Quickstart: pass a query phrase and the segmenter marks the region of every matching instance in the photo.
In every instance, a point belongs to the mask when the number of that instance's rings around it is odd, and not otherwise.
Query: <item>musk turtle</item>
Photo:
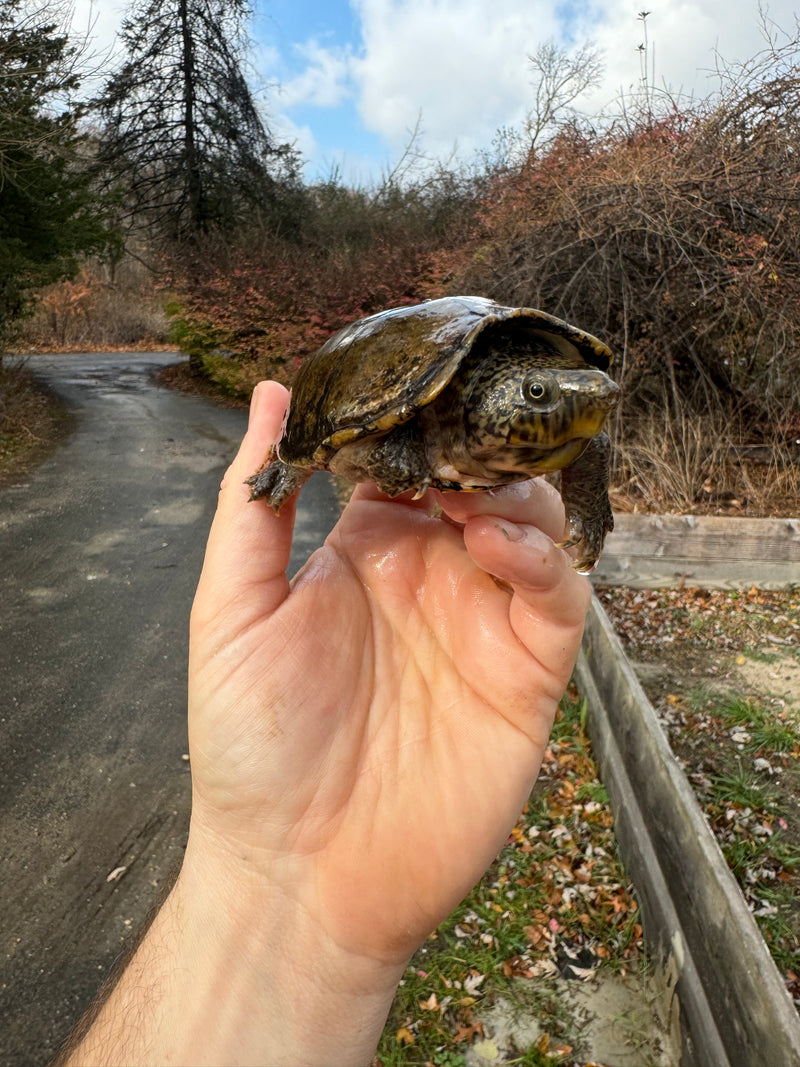
[[[406,491],[488,489],[559,469],[567,520],[563,546],[577,545],[576,568],[586,573],[594,567],[613,522],[608,497],[609,437],[602,431],[607,416],[618,402],[618,387],[605,372],[611,361],[611,351],[594,336],[536,309],[506,307],[481,297],[459,296],[387,310],[351,324],[329,339],[297,372],[282,437],[250,480],[252,499],[265,498],[277,513],[315,470],[328,469],[353,482],[372,480],[390,497]]]

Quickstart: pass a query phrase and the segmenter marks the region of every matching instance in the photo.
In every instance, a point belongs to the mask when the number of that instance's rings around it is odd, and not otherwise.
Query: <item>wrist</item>
[[[208,1062],[248,1062],[277,1064],[365,1064],[371,1060],[405,964],[392,964],[363,957],[334,942],[306,908],[242,863],[232,864],[229,857],[202,859],[190,850],[170,901],[187,955],[186,973],[192,975],[192,1027],[203,1040],[187,1051],[186,1063],[205,1055]]]

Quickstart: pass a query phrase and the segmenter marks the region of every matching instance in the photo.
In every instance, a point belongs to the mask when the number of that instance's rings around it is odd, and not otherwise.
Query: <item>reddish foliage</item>
[[[790,383],[797,378],[800,346],[800,168],[794,144],[800,132],[774,123],[765,104],[762,111],[718,110],[688,114],[675,112],[635,126],[588,134],[569,126],[542,151],[533,151],[516,167],[498,174],[489,182],[466,243],[440,252],[435,267],[457,289],[484,292],[508,303],[538,306],[600,335],[616,350],[626,415],[654,405],[669,412],[738,409],[769,432],[778,420],[788,429],[797,398]],[[800,98],[800,78],[792,91]]]
[[[349,322],[387,307],[417,303],[429,295],[431,287],[429,251],[411,243],[395,244],[379,239],[371,247],[357,251],[329,251],[307,246],[275,245],[264,251],[231,250],[191,285],[185,297],[182,313],[199,333],[212,336],[220,347],[225,347],[247,360],[256,362],[262,371],[282,371],[290,376],[303,358],[317,350],[326,339]]]

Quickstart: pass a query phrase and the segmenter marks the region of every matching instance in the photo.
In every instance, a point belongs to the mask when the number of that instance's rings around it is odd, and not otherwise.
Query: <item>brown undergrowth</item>
[[[25,365],[10,365],[0,360],[0,487],[21,476],[30,468],[43,461],[69,430],[71,421],[60,403],[38,383]]]

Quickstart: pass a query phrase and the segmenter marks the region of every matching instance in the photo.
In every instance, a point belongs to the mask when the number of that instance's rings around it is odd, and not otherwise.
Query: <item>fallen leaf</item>
[[[400,1027],[396,1033],[396,1039],[399,1044],[404,1045],[413,1045],[415,1042],[415,1037],[407,1027]]]
[[[499,1055],[499,1050],[496,1044],[491,1039],[486,1039],[478,1042],[473,1045],[473,1051],[480,1057],[486,1060],[492,1061],[498,1059]]]
[[[460,1025],[452,1040],[455,1043],[466,1041],[472,1042],[476,1036],[483,1037],[483,1025],[479,1022],[468,1025]]]
[[[532,978],[534,975],[529,966],[529,962],[519,955],[516,955],[502,962],[501,967],[502,972],[505,977],[515,977]]]
[[[464,979],[463,984],[464,990],[469,994],[474,994],[479,988],[487,976],[473,969],[468,976]]]

